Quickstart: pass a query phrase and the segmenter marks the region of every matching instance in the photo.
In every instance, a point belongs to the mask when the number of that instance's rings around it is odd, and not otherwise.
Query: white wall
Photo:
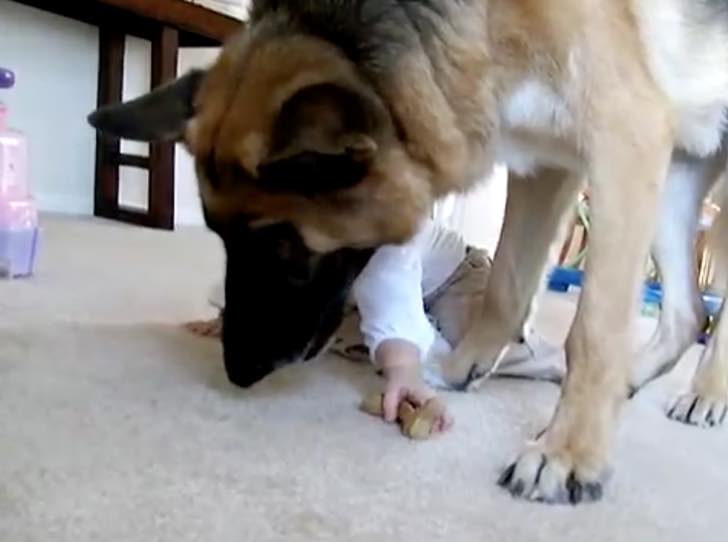
[[[122,99],[126,101],[148,92],[151,88],[151,42],[133,37],[127,37],[125,46],[124,73],[122,88]],[[148,211],[149,179],[149,173],[145,169],[126,167],[121,167],[119,173],[119,202],[121,206],[144,212]],[[121,151],[132,155],[149,156],[149,143],[122,140],[121,145]]]
[[[507,170],[499,165],[491,176],[483,179],[475,188],[465,195],[458,195],[447,198],[436,205],[434,216],[436,220],[461,233],[467,243],[487,250],[491,255],[495,253],[499,238],[504,215],[507,187]]]
[[[16,72],[17,86],[12,91],[2,92],[0,98],[11,108],[10,124],[27,134],[30,147],[30,181],[41,210],[91,216],[93,210],[95,147],[95,134],[86,122],[86,117],[97,105],[98,31],[95,27],[54,15],[6,0],[0,0],[0,64]],[[175,198],[177,224],[196,225],[203,223],[191,159],[184,149],[179,145],[176,158],[177,184]],[[150,87],[151,46],[149,42],[135,38],[127,38],[123,99],[129,99],[148,91]],[[128,207],[146,209],[149,176],[142,170],[123,168],[120,177],[120,202]],[[180,51],[179,70],[183,72],[193,67],[205,66],[213,61],[219,50],[212,49],[184,49]],[[133,154],[148,155],[148,145],[122,141],[122,150]]]
[[[11,91],[0,91],[0,99],[10,107],[10,124],[24,131],[28,137],[30,146],[30,179],[41,209],[79,214],[93,213],[95,135],[86,122],[86,116],[96,105],[97,88],[98,32],[94,27],[52,15],[6,0],[0,0],[0,65],[15,71],[18,85]]]

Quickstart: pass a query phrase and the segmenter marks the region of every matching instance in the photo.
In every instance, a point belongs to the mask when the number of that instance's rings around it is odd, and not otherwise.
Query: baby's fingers
[[[386,422],[391,423],[397,422],[399,405],[404,398],[404,390],[398,386],[385,391],[382,403],[383,407],[383,418]]]

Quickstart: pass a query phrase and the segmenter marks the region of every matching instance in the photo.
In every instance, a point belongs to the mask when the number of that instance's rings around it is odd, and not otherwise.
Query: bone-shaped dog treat
[[[434,435],[433,428],[437,422],[441,413],[436,399],[431,399],[425,403],[422,407],[418,408],[408,400],[401,401],[398,407],[398,413],[397,420],[404,435],[415,440],[425,440],[430,438]],[[383,394],[379,393],[375,393],[367,396],[362,401],[360,408],[363,411],[374,416],[381,417],[383,414]]]

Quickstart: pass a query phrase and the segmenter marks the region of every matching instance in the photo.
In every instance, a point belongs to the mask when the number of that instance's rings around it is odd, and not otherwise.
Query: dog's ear
[[[88,122],[99,131],[118,137],[131,140],[152,142],[157,141],[176,141],[182,139],[188,122],[194,116],[194,97],[206,72],[199,70],[193,70],[174,81],[161,86],[147,94],[125,103],[102,107],[89,115]]]
[[[258,167],[258,176],[261,184],[266,190],[292,192],[310,196],[348,188],[355,185],[363,179],[378,149],[375,135],[382,121],[383,109],[376,99],[365,93],[333,84],[321,84],[302,89],[283,105],[275,123],[272,134],[270,154]]]

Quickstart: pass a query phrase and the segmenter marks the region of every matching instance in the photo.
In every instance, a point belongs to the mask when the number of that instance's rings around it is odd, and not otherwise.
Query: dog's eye
[[[350,153],[336,154],[327,154],[307,151],[299,153],[293,156],[263,164],[258,169],[259,179],[262,187],[267,191],[276,193],[287,192],[303,195],[309,197],[330,193],[351,188],[363,180],[367,172],[367,164],[356,160]]]
[[[222,188],[223,184],[236,183],[244,183],[253,177],[243,167],[236,163],[231,163],[219,162],[213,158],[205,161],[204,170],[210,184],[214,188],[218,189]]]

